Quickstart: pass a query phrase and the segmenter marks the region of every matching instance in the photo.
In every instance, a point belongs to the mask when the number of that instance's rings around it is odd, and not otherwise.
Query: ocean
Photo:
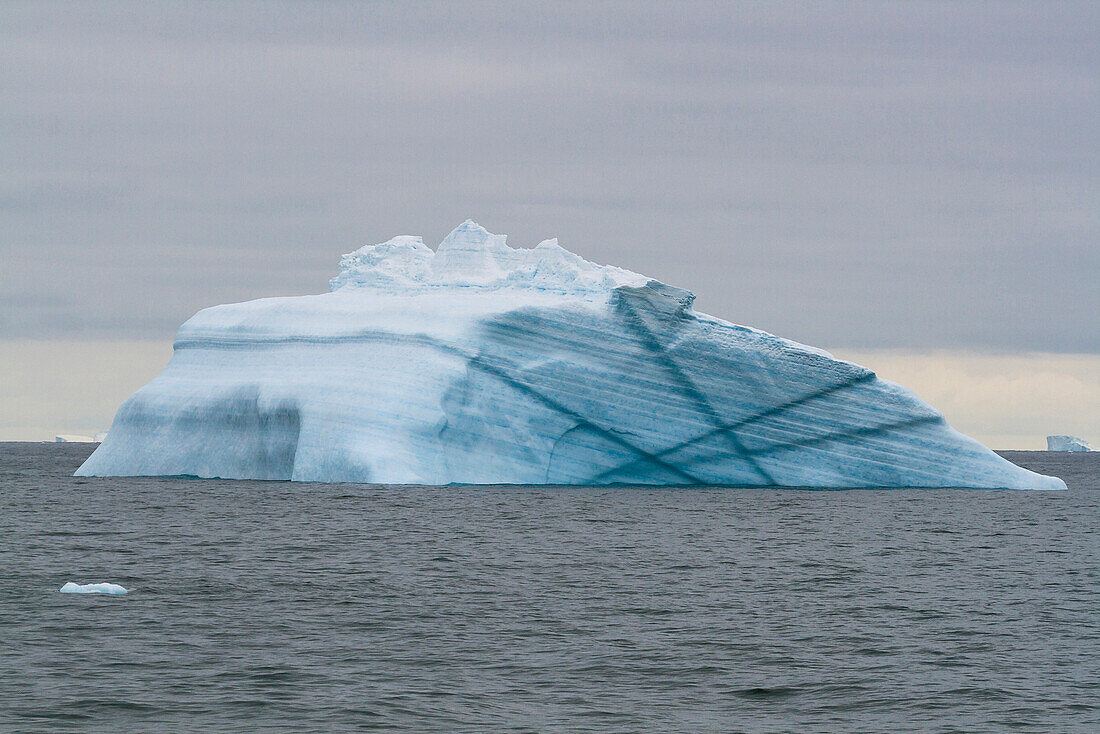
[[[0,443],[0,731],[49,731],[768,732],[805,731],[1100,732],[1100,453],[1004,452],[1015,463],[1066,479],[1066,492],[943,490],[840,491],[512,487],[422,487],[148,478],[73,478],[72,473],[94,446],[85,444]],[[132,591],[124,596],[59,594],[65,582],[118,582]]]

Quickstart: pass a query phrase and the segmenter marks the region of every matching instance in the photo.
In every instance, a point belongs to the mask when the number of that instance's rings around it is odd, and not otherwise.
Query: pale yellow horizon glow
[[[900,350],[836,349],[833,355],[873,368],[881,377],[902,384],[942,412],[955,428],[995,449],[1044,450],[1046,434],[1078,435],[1094,444],[1100,443],[1100,355],[1039,353],[1017,354],[979,353],[949,350]],[[156,341],[0,340],[0,440],[52,440],[57,433],[90,435],[108,428],[121,401],[157,375],[172,357],[171,343]]]
[[[834,356],[861,364],[874,370],[880,377],[903,385],[942,412],[952,427],[992,448],[1006,450],[1046,450],[1046,435],[1067,434],[1083,437],[1095,445],[1100,438],[1100,355],[1045,353],[1008,354],[942,350],[864,350],[840,349],[833,351]]]

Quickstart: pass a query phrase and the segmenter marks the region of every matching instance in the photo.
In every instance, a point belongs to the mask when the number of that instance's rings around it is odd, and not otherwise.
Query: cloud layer
[[[35,2],[0,6],[0,337],[168,339],[180,323],[200,307],[235,299],[323,291],[341,253],[402,233],[421,234],[431,244],[468,216],[528,247],[549,236],[592,260],[619,265],[697,291],[699,309],[813,344],[829,346],[1034,350],[1100,353],[1100,156],[1095,121],[1100,118],[1100,6],[1092,4],[791,4],[771,3],[429,4],[393,3],[75,4]]]

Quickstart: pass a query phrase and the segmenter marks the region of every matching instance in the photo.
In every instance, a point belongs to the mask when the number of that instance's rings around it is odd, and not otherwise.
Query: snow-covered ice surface
[[[747,486],[1064,488],[1064,482],[1019,468],[947,425],[940,413],[903,388],[828,353],[696,312],[693,293],[621,269],[590,263],[547,240],[534,249],[515,249],[469,220],[447,236],[434,253],[417,237],[401,237],[345,255],[328,294],[265,299],[204,309],[180,327],[170,365],[122,405],[105,440],[76,473],[80,475],[189,475],[204,477],[431,484],[455,483],[725,485]]]
[[[1094,450],[1088,442],[1081,438],[1067,435],[1053,435],[1047,437],[1048,451],[1074,452],[1085,452]]]
[[[111,583],[105,583],[77,584],[73,582],[68,582],[60,589],[60,593],[88,594],[125,594],[129,591],[120,585]]]

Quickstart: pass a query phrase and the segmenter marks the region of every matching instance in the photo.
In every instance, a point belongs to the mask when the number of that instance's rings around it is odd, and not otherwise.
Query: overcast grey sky
[[[0,4],[0,338],[167,340],[196,309],[225,301],[323,291],[343,252],[399,234],[422,234],[432,246],[467,216],[527,247],[549,236],[594,261],[617,264],[696,291],[700,310],[826,348],[931,348],[1100,353],[1100,3],[701,4],[135,3]]]

